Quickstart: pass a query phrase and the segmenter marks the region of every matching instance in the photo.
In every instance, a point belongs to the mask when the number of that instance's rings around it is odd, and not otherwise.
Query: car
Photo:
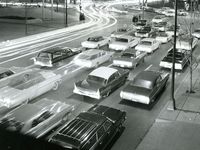
[[[48,67],[53,67],[55,63],[57,63],[65,59],[75,55],[81,52],[81,50],[77,48],[62,47],[60,46],[61,47],[56,47],[50,48],[46,50],[39,52],[37,56],[33,58],[35,66],[36,65]]]
[[[142,62],[144,62],[144,59],[147,53],[146,52],[138,51],[137,51],[133,49],[129,49],[124,51],[123,51],[121,55],[113,59],[113,66],[116,66],[124,68],[134,68],[140,64]]]
[[[166,16],[162,15],[157,15],[152,19],[152,23],[154,23],[167,22],[168,20],[168,18]]]
[[[146,37],[146,38],[151,36],[152,33],[153,35],[154,30],[149,26],[145,26],[143,27],[140,29],[139,29],[135,32],[135,36],[138,37],[142,37],[140,38]]]
[[[112,49],[118,51],[123,51],[136,46],[140,41],[140,38],[131,36],[129,35],[125,35],[118,37],[114,38],[114,40],[112,40],[109,44],[109,49]]]
[[[146,19],[140,19],[134,26],[134,28],[139,29],[140,29],[148,24]]]
[[[193,36],[199,39],[200,37],[200,28],[196,28],[192,34],[192,36]]]
[[[126,119],[126,112],[121,110],[106,106],[100,105],[95,105],[88,110],[89,111],[83,112],[82,112],[75,118],[67,124],[66,124],[61,128],[60,128],[54,133],[50,137],[48,141],[61,146],[68,149],[79,150],[96,150],[105,149],[116,135],[122,131],[122,128],[124,123]]]
[[[165,32],[158,32],[156,38],[155,39],[161,43],[166,43],[172,40],[172,35],[168,34]]]
[[[147,70],[149,69],[142,71],[138,74],[136,76],[120,93],[120,98],[126,100],[136,102],[144,104],[150,104],[155,101],[158,96],[160,93],[165,87],[169,78],[169,73],[165,73],[160,71],[152,70]]]
[[[175,54],[175,69],[178,70],[183,70],[186,65],[188,64],[189,60],[189,55],[186,50],[178,49],[176,49]],[[168,69],[171,69],[172,67],[173,52],[173,48],[170,48],[166,56],[161,60],[159,66],[160,64],[160,67]]]
[[[158,23],[153,23],[153,27],[152,28],[158,31],[166,31],[167,27],[169,26],[168,22],[160,22]]]
[[[168,17],[174,17],[175,15],[175,10],[173,9],[168,10],[164,11],[164,15]]]
[[[92,36],[94,37],[90,37],[87,39],[88,40],[81,43],[82,47],[92,49],[98,48],[98,49],[103,46],[108,45],[109,41],[110,43],[110,38],[101,36]]]
[[[194,37],[191,37],[187,35],[179,37],[178,37],[176,41],[176,48],[179,49],[189,50],[189,51],[194,49],[195,47],[198,43],[198,39]]]
[[[79,81],[74,84],[74,88],[73,92],[80,95],[86,96],[97,99],[100,99],[109,95],[113,90],[122,85],[126,82],[126,78],[128,77],[129,73],[129,71],[121,68],[117,68],[109,67],[102,66],[94,70],[89,74],[85,80],[83,80]]]
[[[9,79],[9,81],[5,86],[0,88],[0,110],[4,111],[5,110],[6,111],[17,106],[18,106],[23,103],[26,103],[35,98],[53,89],[53,90],[57,90],[59,85],[61,82],[61,77],[63,77],[59,74],[56,74],[51,71],[49,71],[41,70],[37,68],[32,68],[34,69],[30,69],[25,72],[20,73],[13,77]]]
[[[30,135],[36,138],[38,138],[42,137],[54,128],[56,127],[63,122],[64,123],[68,120],[68,116],[74,109],[74,107],[65,103],[58,101],[57,101],[50,99],[44,98],[32,104],[25,104],[19,107],[18,107],[7,114],[0,119],[0,127],[4,128],[5,129],[17,132]]]
[[[126,27],[122,28],[119,28],[115,31],[112,32],[110,36],[112,38],[120,37],[121,36],[127,34],[133,30],[129,28],[124,28]]]
[[[139,51],[144,51],[148,53],[152,53],[157,49],[160,47],[160,42],[158,41],[154,38],[145,38],[141,40],[139,44],[134,48]]]
[[[98,49],[91,49],[86,51],[85,51],[79,54],[73,59],[73,63],[74,63],[79,66],[83,67],[92,68],[98,67],[99,65],[112,59],[114,52],[111,52]]]
[[[180,16],[187,16],[189,13],[183,9],[178,9],[177,11],[177,15]]]
[[[174,36],[175,25],[171,24],[173,25],[168,26],[166,29],[166,33],[172,36]],[[184,33],[185,32],[181,29],[180,24],[177,25],[176,36],[183,35]]]

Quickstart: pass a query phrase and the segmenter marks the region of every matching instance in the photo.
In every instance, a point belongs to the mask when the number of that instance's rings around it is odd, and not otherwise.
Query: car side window
[[[62,53],[60,52],[55,52],[53,55],[53,59],[57,58],[62,56]]]
[[[100,139],[105,133],[105,129],[104,131],[103,125],[97,132],[98,139]]]
[[[115,78],[114,74],[113,75],[112,74],[108,80],[108,83],[112,82]]]
[[[105,131],[108,131],[110,128],[112,124],[110,121],[106,121],[104,124],[104,127]]]
[[[92,148],[95,144],[97,142],[96,135],[95,133],[85,144],[83,147],[83,150],[88,150]]]

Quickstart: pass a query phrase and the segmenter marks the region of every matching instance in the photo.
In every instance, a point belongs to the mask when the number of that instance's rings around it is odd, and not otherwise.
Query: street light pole
[[[53,5],[54,1],[52,0],[51,1],[51,20],[53,20],[53,16],[54,6]]]
[[[28,31],[27,18],[27,1],[25,4],[25,34],[26,36]]]
[[[67,28],[68,24],[68,13],[67,9],[68,5],[67,4],[67,0],[65,0],[65,9],[66,7],[65,12],[65,25]]]
[[[142,9],[142,14],[144,20],[144,0],[143,0]]]

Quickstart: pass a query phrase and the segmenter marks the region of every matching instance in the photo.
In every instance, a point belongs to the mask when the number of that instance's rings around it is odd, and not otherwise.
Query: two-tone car
[[[46,50],[44,50],[40,52],[39,52],[37,56],[33,58],[35,66],[36,65],[49,67],[53,67],[55,63],[57,63],[65,59],[75,55],[81,52],[81,50],[77,48],[61,47],[53,47],[55,48],[50,48]]]
[[[175,55],[175,69],[178,70],[183,70],[186,65],[188,64],[189,60],[189,56],[187,52],[187,50],[177,49],[176,48]],[[166,56],[162,59],[160,63],[160,67],[167,68],[165,69],[170,69],[172,68],[173,52],[173,48],[171,48],[168,52]]]
[[[166,43],[172,40],[172,35],[168,34],[165,32],[158,32],[155,39],[161,43]]]
[[[153,53],[157,48],[158,50],[160,46],[160,42],[158,41],[154,38],[145,38],[141,40],[139,44],[134,48],[139,51],[143,51],[149,53]]]
[[[126,112],[121,110],[106,106],[100,105],[94,105],[94,106],[89,109],[89,110],[85,112],[81,112],[78,116],[71,121],[60,128],[54,133],[49,137],[49,142],[51,142],[57,144],[66,149],[77,150],[101,150],[106,149],[109,144],[116,136],[116,134],[121,132],[122,130],[123,125],[126,119]]]
[[[142,37],[140,38],[146,37],[146,38],[151,36],[152,33],[153,35],[154,30],[149,26],[144,26],[143,28],[139,29],[135,32],[135,36],[138,37]]]
[[[73,92],[80,95],[86,96],[97,99],[101,99],[103,97],[109,96],[109,95],[113,90],[122,85],[126,82],[126,78],[127,78],[129,74],[129,70],[128,70],[120,68],[107,67],[103,66],[94,70],[89,74],[85,80],[83,80],[79,81],[74,84],[74,88]]]
[[[73,60],[73,62],[77,65],[82,67],[93,68],[97,67],[101,64],[111,60],[113,56],[114,52],[112,52],[96,49],[91,49],[86,51],[85,51],[77,55]]]
[[[112,32],[110,36],[112,38],[121,37],[123,35],[127,34],[133,30],[129,28],[124,28],[126,27],[122,28],[118,28],[117,30]]]
[[[177,49],[181,49],[188,50],[188,51],[193,50],[198,43],[198,39],[194,37],[186,36],[180,36],[182,37],[178,37],[176,41],[176,47]]]
[[[114,40],[112,40],[109,44],[109,49],[115,50],[118,51],[123,51],[136,46],[140,41],[140,38],[131,36],[129,35],[122,35],[122,36],[114,38]]]
[[[19,132],[23,134],[27,134],[32,136],[38,138],[42,137],[54,128],[61,124],[62,122],[65,123],[68,119],[69,114],[74,110],[74,107],[65,103],[45,98],[42,99],[32,104],[25,104],[13,110],[0,119],[0,127],[4,128],[8,130]]]
[[[113,58],[113,66],[116,66],[124,68],[134,68],[140,64],[142,62],[144,62],[145,57],[147,53],[142,51],[137,51],[133,49],[129,49],[124,51],[123,51],[121,55],[115,58]]]
[[[192,36],[193,36],[199,39],[200,37],[200,28],[196,28],[192,34]]]
[[[140,29],[147,25],[147,20],[145,19],[140,19],[135,25],[134,23],[134,28],[139,29]]]
[[[20,73],[15,76],[14,77],[9,79],[9,82],[4,86],[0,88],[0,110],[7,110],[17,106],[23,103],[26,103],[35,98],[51,90],[56,90],[61,82],[61,75],[59,74],[54,73],[51,71],[41,71],[40,69],[34,68],[35,69],[30,69],[25,72]]]
[[[157,97],[160,93],[165,87],[169,78],[169,73],[164,73],[159,71],[151,70],[147,70],[149,69],[142,71],[138,74],[136,76],[120,93],[120,97],[123,99],[130,101],[136,102],[144,104],[149,104],[155,101]]]
[[[166,30],[169,25],[169,23],[167,22],[161,22],[157,23],[153,23],[153,27],[152,28],[158,31],[166,31]]]
[[[97,36],[92,36],[94,37],[90,37],[85,41],[84,41],[81,43],[82,47],[92,49],[96,49],[97,48],[98,49],[103,46],[108,45],[111,39],[109,37]]]
[[[152,23],[154,23],[167,22],[168,20],[168,18],[164,15],[157,15],[152,19]]]

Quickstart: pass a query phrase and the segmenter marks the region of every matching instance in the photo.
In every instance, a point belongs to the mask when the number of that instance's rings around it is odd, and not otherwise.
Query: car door
[[[57,51],[52,54],[53,56],[52,55],[53,59],[53,63],[60,62],[58,61],[62,60],[62,52],[61,51]]]
[[[161,89],[163,82],[161,81],[163,81],[160,75],[156,80],[154,84],[154,87],[152,93],[152,99],[154,99],[155,101],[155,99],[161,90],[162,88]]]
[[[108,91],[111,91],[119,85],[122,81],[121,82],[119,72],[115,72],[113,75],[112,74],[108,80],[107,87]]]

